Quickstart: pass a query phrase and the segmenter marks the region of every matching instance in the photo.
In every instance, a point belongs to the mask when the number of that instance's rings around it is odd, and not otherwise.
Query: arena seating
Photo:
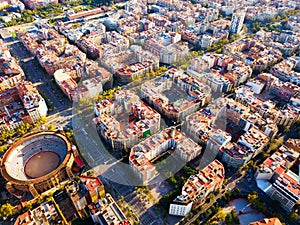
[[[27,180],[32,178],[27,177],[24,171],[24,168],[29,159],[33,156],[42,151],[51,151],[57,153],[60,158],[60,162],[61,164],[67,154],[67,148],[66,144],[63,139],[58,136],[50,135],[44,135],[38,136],[25,141],[20,145],[16,147],[14,151],[10,154],[5,164],[8,173],[13,177],[20,180]]]

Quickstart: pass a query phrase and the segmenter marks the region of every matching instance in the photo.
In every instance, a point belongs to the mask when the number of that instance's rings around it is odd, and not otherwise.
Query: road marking
[[[91,156],[89,152],[87,152],[87,153],[94,163],[94,160],[92,156]]]

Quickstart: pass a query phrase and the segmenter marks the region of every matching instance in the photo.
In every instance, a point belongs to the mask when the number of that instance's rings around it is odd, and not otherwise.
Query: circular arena
[[[34,155],[27,161],[25,165],[24,170],[26,176],[32,178],[36,178],[41,177],[49,173],[58,167],[60,162],[60,157],[56,152],[50,151],[42,151]]]
[[[42,133],[34,134],[21,139],[11,146],[4,156],[1,162],[1,172],[3,176],[7,181],[7,189],[14,194],[22,194],[22,192],[30,192],[34,197],[47,190],[55,186],[68,177],[72,176],[71,168],[74,160],[74,156],[72,150],[72,145],[66,137],[60,133],[50,132],[44,132]]]

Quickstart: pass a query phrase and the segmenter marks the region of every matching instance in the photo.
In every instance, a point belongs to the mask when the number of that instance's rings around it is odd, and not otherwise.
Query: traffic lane
[[[14,42],[9,44],[11,48],[10,49],[11,53],[15,56],[16,56],[20,59],[25,59],[29,58],[34,57],[21,43],[20,41],[16,41],[18,42]]]
[[[140,219],[141,224],[147,225],[152,223],[155,222],[159,224],[159,221],[157,220],[159,217],[155,215],[155,214],[152,210],[153,206],[147,207],[144,200],[142,200],[140,194],[135,191],[124,197],[125,200],[131,207]]]
[[[63,110],[68,108],[70,106],[68,106],[63,102],[59,101],[60,97],[54,91],[49,83],[50,82],[52,82],[52,80],[46,76],[50,76],[47,74],[42,72],[41,68],[42,67],[38,68],[34,61],[36,60],[31,60],[27,62],[22,64],[23,71],[27,73],[27,77],[35,84],[38,82],[44,82],[40,85],[40,89],[53,104],[53,108],[54,107],[58,110]]]
[[[110,168],[104,172],[105,171],[98,171],[98,173],[102,180],[103,179],[104,179],[106,183],[111,184],[116,192],[121,196],[127,196],[131,193],[132,193],[134,187],[130,185],[124,185],[128,183],[124,176],[117,172],[117,170],[111,167],[112,168]]]
[[[83,120],[80,115],[74,115],[72,121],[74,130],[75,138],[77,142],[81,147],[80,151],[86,155],[92,167],[100,166],[108,168],[107,161],[111,160],[115,160],[115,159],[106,149],[104,145],[107,144],[102,142],[97,132],[96,128],[94,124],[86,124]],[[92,118],[89,119],[92,120]]]
[[[75,137],[76,141],[79,146],[79,149],[82,154],[83,152],[84,157],[88,157],[89,158],[85,160],[91,165],[89,166],[93,167],[104,164],[107,160],[111,159],[112,155],[108,154],[103,150],[100,149],[102,149],[97,142],[84,133],[84,129],[82,128],[80,127],[85,127],[83,126],[79,126],[73,119],[73,127],[78,128],[78,127],[82,129],[78,129],[74,130]]]
[[[49,98],[56,110],[62,110],[67,108],[63,102],[59,101],[59,96],[55,95],[54,91],[49,84],[52,80],[49,76],[42,68],[38,63],[36,59],[32,58],[33,57],[29,51],[23,46],[21,42],[17,42],[10,45],[11,47],[11,53],[15,56],[16,56],[20,59],[26,59],[30,58],[31,59],[27,61],[20,64],[27,76],[33,83],[44,81],[44,85],[42,85],[42,91],[47,93],[44,94]]]
[[[48,122],[44,125],[46,126],[51,124],[57,127],[63,127],[61,128],[67,127],[65,126],[71,123],[73,115],[72,112],[72,108],[70,108],[58,112],[54,114],[48,116],[47,121]]]

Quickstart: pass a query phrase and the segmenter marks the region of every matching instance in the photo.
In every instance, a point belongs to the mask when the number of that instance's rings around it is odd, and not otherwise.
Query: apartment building
[[[300,91],[300,86],[298,86],[289,82],[288,82],[276,81],[278,82],[273,82],[270,87],[269,91],[277,97],[287,102],[291,100],[292,97],[296,96]]]
[[[102,225],[111,224],[126,225],[130,225],[130,223],[118,205],[114,200],[111,195],[107,193],[103,201],[101,201],[88,205],[91,217],[94,223]]]
[[[300,152],[300,139],[294,139],[290,138],[286,141],[285,145],[290,148],[291,148],[295,151],[296,151]]]
[[[104,186],[100,179],[97,177],[84,176],[80,176],[80,182],[82,182],[88,190],[89,194],[87,198],[88,198],[88,202],[96,202],[105,197],[105,193]]]
[[[231,135],[224,131],[220,129],[217,129],[209,139],[207,143],[206,151],[211,152],[211,154],[216,157],[222,147],[226,146],[231,140]]]
[[[236,60],[231,57],[227,55],[218,54],[212,53],[208,53],[203,56],[196,58],[191,61],[191,65],[187,69],[187,73],[199,79],[203,82],[210,86],[214,92],[228,92],[233,88],[247,81],[247,79],[251,76],[252,72],[250,66],[246,65],[240,61]]]
[[[161,132],[153,135],[149,138],[145,140],[134,146],[131,150],[129,158],[130,165],[133,170],[140,180],[145,184],[149,183],[158,173],[155,166],[152,161],[167,152],[174,153],[173,156],[184,162],[188,162],[200,155],[202,147],[197,144],[189,138],[181,131],[175,127],[169,127]]]
[[[112,78],[112,74],[105,69],[96,65],[98,64],[92,61],[87,61],[84,65],[76,69],[76,71],[68,69],[70,68],[56,70],[53,75],[56,82],[59,87],[68,98],[72,101],[76,101],[82,98],[88,98],[97,96],[103,92],[103,86],[107,84],[109,85]],[[80,79],[81,78],[80,82],[77,84],[76,80]]]
[[[76,43],[79,49],[86,53],[89,58],[96,59],[100,57],[100,52],[101,48],[99,47],[94,43],[87,38],[86,37],[82,37],[84,38],[79,39]],[[94,34],[98,36],[98,33],[96,33]],[[100,50],[98,49],[100,48]]]
[[[279,149],[264,161],[259,167],[255,174],[255,178],[258,180],[262,179],[265,180],[273,181],[281,175],[286,171],[292,167],[299,157],[299,152],[296,151],[291,148],[287,147],[286,145],[282,145]]]
[[[3,91],[14,87],[21,83],[24,79],[25,76],[23,71],[19,64],[17,62],[15,58],[11,56],[9,49],[7,48],[2,40],[0,40],[0,90]]]
[[[176,61],[177,60],[183,57],[187,54],[188,54],[189,50],[188,44],[184,42],[180,43],[174,43],[167,45],[163,45],[162,41],[157,40],[153,39],[148,39],[150,40],[145,40],[144,48],[159,57],[159,59],[160,63],[171,64],[175,63]]]
[[[240,142],[235,143],[229,142],[225,145],[226,146],[220,148],[220,152],[222,156],[222,157],[221,161],[227,165],[229,167],[235,168],[236,169],[244,165],[253,157],[254,151],[250,148],[244,144]]]
[[[242,39],[242,40],[228,44],[224,47],[224,54],[228,55],[232,57],[237,60],[241,61],[252,68],[253,71],[260,72],[264,71],[268,67],[273,65],[279,61],[283,56],[282,52],[278,49],[265,45],[262,41],[253,39]]]
[[[272,120],[278,125],[289,126],[296,122],[299,118],[299,110],[296,105],[286,105],[285,107],[281,108],[277,108],[275,104],[275,103],[270,100],[265,101],[261,99],[254,95],[254,93],[250,87],[245,86],[241,86],[234,92],[236,93],[235,97],[236,101],[237,101],[241,103],[250,108],[251,112],[256,112],[260,114],[264,119],[268,118]]]
[[[152,134],[156,133],[160,128],[160,123],[161,115],[141,101],[135,93],[129,90],[115,91],[115,100],[111,101],[108,99],[102,100],[95,105],[95,114],[98,116],[94,120],[99,135],[104,138],[111,147],[115,150],[128,149],[132,147],[137,143]]]
[[[50,4],[58,4],[59,0],[21,0],[25,5],[27,8],[32,9],[39,7],[48,6]]]
[[[282,224],[278,218],[264,218],[264,219],[257,221],[249,223],[249,225],[282,225]]]
[[[300,193],[299,176],[292,172],[290,169],[297,162],[299,158],[299,149],[294,147],[299,143],[299,139],[289,139],[286,145],[281,146],[278,151],[277,151],[264,161],[259,167],[255,173],[255,177],[256,181],[258,187],[273,199],[278,201],[281,205],[286,211],[291,211],[295,205],[299,202],[300,198]]]
[[[76,68],[80,67],[80,65],[82,65],[87,61],[86,54],[80,51],[76,46],[68,44],[66,44],[62,53],[59,55],[55,53],[48,50],[41,46],[36,52],[36,56],[41,66],[46,70],[48,74],[53,75],[56,70],[69,68],[68,69],[69,71],[73,71],[76,72]]]
[[[267,195],[268,195],[273,199],[278,201],[283,208],[285,210],[289,212],[292,211],[293,207],[299,202],[300,198],[300,193],[299,176],[289,170],[285,173],[277,178],[273,184],[265,191]]]
[[[115,54],[106,54],[103,59],[102,63],[110,72],[114,74],[116,79],[121,83],[128,83],[134,80],[140,76],[155,69],[159,67],[159,58],[154,55],[148,51],[143,50],[140,46],[134,45],[125,51]]]
[[[182,189],[181,195],[176,198],[170,205],[169,210],[169,215],[181,216],[185,216],[189,212],[190,212],[193,206],[203,203],[203,202],[208,195],[214,191],[220,188],[224,180],[225,175],[225,171],[223,165],[218,160],[214,160],[207,166],[204,169],[200,170],[198,174],[190,176],[188,180],[184,185]]]
[[[53,29],[51,29],[43,27],[39,29],[40,28],[36,27],[32,29],[25,32],[21,30],[17,31],[17,35],[22,43],[29,52],[34,55],[37,53],[37,49],[41,47],[47,50],[49,52],[47,53],[53,52],[57,55],[63,54],[64,50],[65,43],[65,39],[63,36],[59,35],[59,33]]]
[[[14,223],[14,225],[31,225],[36,224],[34,225],[51,224],[58,224],[64,222],[63,220],[63,216],[60,214],[55,205],[53,202],[47,202],[43,203],[39,206],[20,215],[19,215]]]
[[[66,70],[60,69],[54,73],[54,78],[57,84],[63,92],[71,101],[78,100],[77,84],[75,81]]]
[[[19,86],[0,92],[0,131],[13,129],[25,123],[33,124],[40,118],[47,115],[48,109],[44,99],[38,92],[35,88],[32,83],[23,81]]]
[[[87,41],[87,45],[83,44],[83,49],[81,50],[88,50],[90,44],[92,45],[96,45],[100,44],[102,40],[105,36],[106,28],[101,22],[103,22],[101,19],[85,20],[81,18],[71,21],[56,21],[55,28],[57,30],[62,34],[69,40],[78,44],[77,41]],[[79,26],[73,25],[78,22],[81,22]]]
[[[290,31],[286,31],[276,32],[275,31],[269,32],[265,32],[261,31],[260,34],[264,39],[264,44],[278,49],[286,56],[290,56],[299,48],[300,44],[300,36],[298,33]]]
[[[142,97],[158,111],[163,114],[167,117],[171,119],[183,119],[190,114],[196,111],[198,108],[203,106],[209,102],[211,98],[211,89],[206,85],[202,83],[198,80],[189,76],[179,69],[173,68],[167,71],[166,70],[164,77],[154,79],[142,84],[141,91]]]
[[[243,25],[246,13],[246,11],[244,10],[243,10],[233,13],[232,17],[231,22],[230,32],[234,34],[240,34],[243,29]]]
[[[239,142],[240,142],[251,149],[254,153],[253,152],[253,157],[254,157],[262,151],[267,145],[269,141],[269,139],[267,135],[262,131],[257,128],[258,127],[252,126],[247,132],[240,137]]]
[[[226,127],[226,119],[224,111],[226,104],[228,99],[223,98],[219,98],[212,102],[205,108],[198,111],[190,115],[186,119],[186,123],[184,124],[186,131],[193,140],[198,143],[207,143],[212,135],[217,131],[216,121],[220,127]],[[223,136],[227,139],[226,135]],[[218,122],[221,120],[221,123]]]
[[[281,81],[286,82],[290,82],[295,84],[299,86],[300,84],[300,77],[299,79],[300,73],[295,71],[299,63],[297,58],[291,57],[290,58],[286,59],[279,63],[275,65],[271,68],[270,73],[279,78]]]

